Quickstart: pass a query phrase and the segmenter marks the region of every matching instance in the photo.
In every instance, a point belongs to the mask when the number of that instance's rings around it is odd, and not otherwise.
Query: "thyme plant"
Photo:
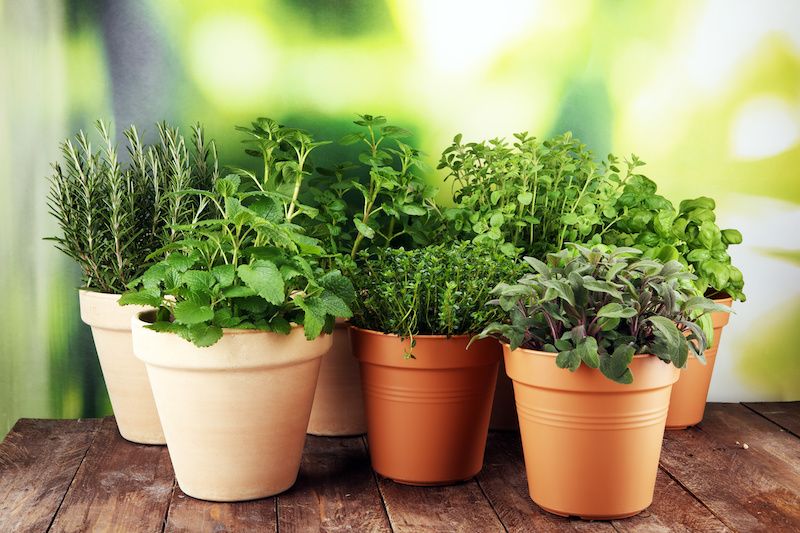
[[[357,295],[352,323],[358,327],[412,338],[417,335],[435,334],[448,336],[477,333],[490,323],[499,319],[502,313],[500,309],[484,306],[492,287],[503,280],[513,279],[521,272],[514,259],[501,253],[494,247],[466,242],[430,245],[412,250],[385,248],[378,248],[372,254],[361,252],[357,266],[351,274]]]
[[[204,201],[180,192],[188,188],[209,189],[219,173],[215,143],[206,139],[200,124],[193,126],[191,144],[187,142],[177,129],[163,123],[158,125],[159,141],[153,145],[144,145],[134,125],[125,131],[130,163],[122,163],[105,123],[98,121],[96,125],[101,145],[96,149],[83,131],[62,143],[61,148],[64,160],[53,165],[48,202],[50,212],[58,222],[62,234],[51,238],[59,249],[77,262],[81,268],[83,288],[114,294],[124,291],[129,282],[140,275],[152,263],[147,258],[151,251],[177,238],[175,226],[196,221],[203,209]]]

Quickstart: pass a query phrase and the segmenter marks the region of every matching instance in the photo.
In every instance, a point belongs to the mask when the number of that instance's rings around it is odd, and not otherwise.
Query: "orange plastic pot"
[[[556,367],[554,354],[522,349],[512,350],[504,346],[506,370],[513,381],[530,495],[534,502],[547,511],[564,516],[578,516],[585,519],[612,519],[633,516],[648,507],[652,501],[671,388],[678,377],[678,369],[650,355],[636,355],[630,367],[635,377],[633,384],[623,385],[610,381],[597,370],[582,366],[575,373]]]
[[[723,312],[713,312],[712,317],[714,332],[713,346],[705,351],[706,364],[702,364],[699,360],[690,355],[685,368],[681,370],[679,379],[673,388],[666,425],[666,429],[673,430],[684,429],[702,422],[717,352],[723,329],[729,320],[731,314]],[[732,306],[732,298],[714,299],[715,303]]]
[[[366,427],[358,361],[354,356],[350,340],[349,327],[344,321],[338,321],[332,336],[332,346],[322,358],[319,376],[307,432],[312,435],[325,436],[339,436],[360,435],[366,432]]]
[[[359,359],[364,397],[370,458],[375,472],[401,483],[416,485],[439,485],[455,483],[473,478],[482,468],[492,402],[502,350],[494,339],[477,340],[468,350],[469,336],[417,336],[412,359],[403,358],[410,344],[408,339],[353,327],[351,333],[354,352]]]

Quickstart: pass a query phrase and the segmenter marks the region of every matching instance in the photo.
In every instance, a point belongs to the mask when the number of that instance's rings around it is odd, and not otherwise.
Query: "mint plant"
[[[683,369],[690,352],[703,362],[707,338],[696,318],[711,311],[731,311],[702,296],[691,282],[695,277],[678,261],[661,262],[641,258],[641,252],[633,248],[586,247],[576,246],[548,255],[545,262],[526,256],[525,261],[532,271],[520,278],[516,284],[499,283],[491,292],[496,298],[488,302],[505,312],[504,320],[489,324],[478,337],[496,336],[509,343],[512,349],[521,348],[557,353],[555,363],[574,372],[582,364],[600,370],[607,378],[620,383],[632,383],[633,376],[629,367],[635,354],[650,354]]]
[[[411,250],[386,248],[378,248],[371,254],[364,252],[359,254],[357,266],[351,263],[351,275],[357,295],[352,322],[357,327],[393,334],[412,339],[417,335],[459,335],[479,332],[488,324],[500,318],[501,310],[484,306],[493,286],[503,280],[515,277],[520,271],[514,259],[499,252],[496,248],[467,242],[458,242],[451,244],[439,244]]]
[[[166,258],[152,266],[131,284],[131,290],[121,296],[120,305],[137,304],[158,307],[155,323],[146,326],[154,330],[174,333],[200,347],[213,345],[223,336],[223,328],[252,329],[288,334],[293,324],[302,325],[309,340],[331,332],[337,317],[350,318],[354,292],[351,282],[338,271],[323,272],[316,264],[316,256],[303,249],[309,239],[290,221],[292,200],[289,196],[286,212],[275,214],[274,195],[269,191],[240,192],[240,175],[232,174],[217,181],[214,192],[201,193],[220,214],[219,218],[206,219],[178,228],[185,237],[162,249],[170,253]]]
[[[151,251],[179,237],[175,227],[198,220],[203,211],[204,201],[180,192],[189,188],[209,190],[219,175],[215,143],[206,139],[202,127],[198,124],[192,128],[192,140],[188,143],[177,129],[162,123],[158,125],[159,141],[153,145],[144,145],[134,125],[125,131],[130,162],[123,165],[105,124],[98,120],[96,127],[100,137],[100,146],[96,149],[83,131],[60,145],[64,161],[53,165],[48,202],[50,212],[58,222],[62,235],[51,238],[59,249],[78,263],[82,274],[82,284],[85,288],[107,293],[123,292],[129,282],[140,275],[153,262],[147,258]]]
[[[332,254],[347,254],[354,259],[361,249],[373,247],[417,246],[429,243],[431,231],[439,226],[430,222],[437,219],[436,207],[433,198],[436,192],[418,173],[423,167],[420,151],[399,140],[411,135],[407,130],[388,124],[385,117],[363,114],[354,123],[362,129],[339,140],[342,145],[362,144],[365,148],[359,155],[359,164],[343,163],[331,169],[318,169],[319,174],[308,191],[308,202],[318,209],[320,216],[310,223],[310,233],[320,239]]]

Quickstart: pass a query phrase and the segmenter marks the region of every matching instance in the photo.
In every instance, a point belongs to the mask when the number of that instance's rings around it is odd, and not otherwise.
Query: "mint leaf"
[[[275,263],[267,260],[256,260],[252,264],[239,266],[237,271],[240,277],[248,287],[256,291],[257,294],[269,302],[275,305],[279,305],[285,301],[285,287],[283,278]]]

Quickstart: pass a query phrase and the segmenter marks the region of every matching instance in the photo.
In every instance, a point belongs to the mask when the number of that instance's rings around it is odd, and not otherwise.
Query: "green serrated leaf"
[[[176,304],[173,310],[175,321],[180,324],[189,325],[205,322],[212,320],[214,316],[214,312],[211,306],[201,304],[188,300],[184,300]]]
[[[240,265],[237,270],[239,276],[245,284],[268,302],[277,305],[283,303],[286,297],[285,292],[285,286],[283,278],[275,263],[267,260],[256,260],[248,265]]]

